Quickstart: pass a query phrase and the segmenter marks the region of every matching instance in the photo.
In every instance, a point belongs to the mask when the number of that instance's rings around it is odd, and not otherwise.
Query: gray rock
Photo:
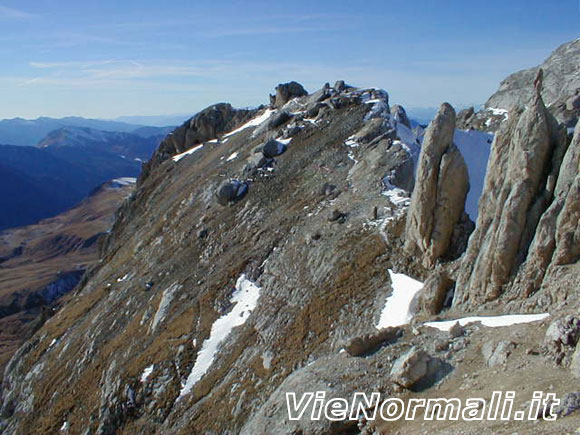
[[[455,226],[459,221],[464,211],[466,197],[469,187],[467,168],[460,151],[452,142],[455,125],[455,112],[449,104],[444,103],[427,129],[420,154],[415,185],[408,214],[405,235],[405,249],[411,254],[421,258],[425,267],[432,267],[438,259],[445,255],[450,246]]]
[[[566,109],[570,111],[580,109],[580,89],[577,89],[575,94],[569,98],[566,102]]]
[[[244,182],[238,181],[240,180],[232,180],[226,181],[221,184],[216,193],[216,197],[219,204],[225,206],[237,201],[241,200],[246,194],[248,189],[248,185]]]
[[[263,156],[267,159],[273,158],[282,154],[287,150],[287,146],[284,144],[275,140],[276,139],[272,139],[265,143],[262,149]]]
[[[570,315],[563,318],[558,319],[552,322],[547,329],[544,339],[543,345],[549,355],[559,364],[570,354],[577,345],[580,340],[580,318],[575,316]]]
[[[267,123],[268,129],[273,129],[277,128],[288,121],[291,117],[291,116],[288,112],[284,111],[280,111],[275,114],[271,116]]]
[[[368,143],[379,136],[386,132],[389,128],[389,124],[382,118],[375,118],[365,123],[365,125],[358,132],[353,135],[353,140],[360,143]]]
[[[463,129],[463,130],[471,128],[471,122],[475,113],[474,107],[472,106],[462,110],[458,112],[456,125],[458,129]]]
[[[378,332],[357,337],[350,340],[345,347],[348,354],[355,357],[365,355],[375,351],[380,347],[385,345],[394,343],[399,338],[402,336],[402,331],[400,328],[393,327],[382,329]]]
[[[328,218],[329,221],[332,222],[344,223],[346,221],[346,217],[347,215],[339,210],[335,209],[333,210],[332,210]]]
[[[431,358],[424,350],[413,347],[409,351],[398,358],[393,365],[390,375],[393,382],[405,388],[411,388],[425,378],[428,374],[428,369]]]
[[[563,131],[561,132],[550,164],[556,168],[546,179],[548,189],[554,192],[552,201],[542,215],[538,224],[524,264],[519,272],[516,282],[519,292],[527,296],[539,289],[545,277],[551,268],[566,264],[572,264],[580,260],[580,228],[578,224],[580,217],[580,177],[579,173],[580,163],[580,128],[577,128],[574,137],[563,158],[562,154],[565,150],[566,139]]]
[[[334,86],[333,89],[338,92],[341,92],[347,89],[348,86],[346,85],[344,80],[340,80],[336,81]]]
[[[445,273],[439,270],[434,270],[425,281],[423,287],[416,297],[417,301],[416,307],[418,312],[423,312],[429,315],[436,315],[440,313],[444,307],[448,295],[454,285],[454,281]]]
[[[574,377],[580,379],[580,346],[576,344],[576,348],[571,360],[570,369],[571,372]]]
[[[489,342],[484,343],[482,349],[482,353],[486,363],[487,367],[492,367],[498,365],[502,365],[506,363],[509,356],[515,348],[514,343],[506,341],[500,341],[499,343]]]
[[[542,96],[547,105],[553,107],[560,101],[566,102],[580,87],[580,77],[577,73],[580,62],[580,40],[576,39],[559,47],[539,66],[514,73],[501,82],[498,91],[491,96],[486,103],[484,107],[498,108],[509,110],[513,106],[520,106],[526,104],[534,95],[534,89],[530,86],[540,68],[544,70]],[[559,121],[566,122],[565,118]]]
[[[525,110],[512,112],[506,125],[494,139],[482,195],[479,201],[479,212],[475,231],[471,236],[458,278],[454,304],[465,304],[476,305],[498,298],[505,290],[505,286],[524,261],[542,214],[552,198],[561,161],[566,144],[565,132],[558,125],[556,121],[546,108],[540,96],[536,95]],[[538,252],[538,263],[542,262],[543,252]]]
[[[143,165],[142,174],[143,181],[153,169],[172,156],[183,152],[198,144],[215,138],[220,134],[233,130],[238,126],[242,124],[255,115],[259,109],[235,109],[230,104],[224,103],[220,103],[208,107],[195,115],[167,136],[161,143],[150,161]]]
[[[404,125],[410,129],[411,125],[405,110],[402,106],[398,105],[393,105],[390,109],[391,114],[396,121],[403,125]]]
[[[458,338],[462,336],[465,332],[465,330],[463,326],[458,322],[457,322],[449,329],[449,334],[451,338]]]
[[[307,91],[306,91],[302,85],[294,81],[287,83],[283,84],[279,84],[276,88],[276,94],[274,98],[274,107],[281,107],[290,100],[296,97],[300,97],[308,95]]]
[[[569,415],[580,408],[580,391],[578,392],[574,392],[568,393],[560,400],[560,404],[554,409],[555,412],[558,416],[565,417]]]

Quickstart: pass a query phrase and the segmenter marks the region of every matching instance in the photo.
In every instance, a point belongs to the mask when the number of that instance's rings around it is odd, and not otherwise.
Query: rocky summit
[[[50,319],[17,351],[5,370],[0,419],[4,433],[147,434],[151,433],[258,434],[419,433],[571,433],[580,426],[579,356],[580,208],[580,127],[570,135],[552,101],[552,74],[569,69],[561,59],[574,59],[577,40],[551,57],[558,70],[545,65],[544,86],[524,74],[514,103],[494,134],[462,129],[473,113],[458,113],[446,102],[426,129],[415,128],[401,105],[391,105],[386,90],[352,86],[342,80],[309,93],[296,81],[278,85],[268,104],[252,109],[236,109],[225,102],[208,107],[167,135],[143,170],[134,193],[119,207],[113,229],[99,241],[100,260]],[[553,422],[546,403],[535,411],[533,421],[440,421],[372,419],[360,411],[351,419],[311,418],[310,410],[290,420],[287,397],[317,392],[319,400],[350,397],[357,392],[374,392],[409,403],[419,399],[480,397],[485,407],[499,390],[519,393],[513,409],[527,409],[534,391],[545,391],[560,399]],[[509,95],[504,82],[499,92]]]

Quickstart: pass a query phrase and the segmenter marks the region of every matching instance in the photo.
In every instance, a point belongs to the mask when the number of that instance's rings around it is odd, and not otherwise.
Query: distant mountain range
[[[17,118],[0,120],[0,143],[23,146],[34,146],[52,131],[67,127],[76,127],[87,128],[112,132],[119,132],[132,133],[140,136],[147,137],[159,134],[164,135],[168,131],[173,129],[172,125],[179,125],[170,123],[163,127],[155,126],[151,126],[151,124],[139,124],[107,120],[89,119],[78,117],[53,118],[45,117],[32,120]]]
[[[68,209],[86,197],[96,186],[110,179],[122,177],[137,177],[141,170],[141,164],[149,159],[160,141],[171,128],[143,127],[136,128],[133,133],[104,131],[85,127],[64,127],[48,133],[45,137],[40,140],[37,147],[28,146],[0,145],[0,230],[34,223],[41,219],[49,217]]]
[[[170,125],[181,125],[186,120],[191,117],[191,115],[183,114],[179,114],[177,115],[170,115],[148,116],[123,116],[116,118],[111,121],[113,121],[130,124],[143,125],[158,127],[162,127]]]

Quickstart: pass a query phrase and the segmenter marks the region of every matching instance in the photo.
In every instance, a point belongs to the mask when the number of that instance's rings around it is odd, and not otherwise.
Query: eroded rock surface
[[[433,266],[438,259],[445,255],[450,246],[454,229],[464,211],[466,197],[469,187],[467,168],[460,151],[453,143],[453,137],[455,126],[455,112],[449,104],[445,103],[441,107],[425,133],[417,170],[415,186],[407,219],[405,248],[409,252],[422,258],[423,264],[428,267]]]

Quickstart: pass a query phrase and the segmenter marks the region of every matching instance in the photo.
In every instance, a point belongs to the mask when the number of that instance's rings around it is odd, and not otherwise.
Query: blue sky
[[[0,1],[0,118],[74,115],[107,118],[130,115],[191,114],[214,102],[228,101],[237,106],[251,106],[267,102],[267,96],[277,83],[296,80],[312,91],[327,81],[342,79],[359,86],[378,86],[389,91],[392,101],[410,107],[436,106],[444,100],[458,106],[483,103],[508,73],[540,63],[556,46],[580,36],[580,0],[537,1],[533,0],[446,1],[442,0],[376,1],[240,1],[62,0]]]

